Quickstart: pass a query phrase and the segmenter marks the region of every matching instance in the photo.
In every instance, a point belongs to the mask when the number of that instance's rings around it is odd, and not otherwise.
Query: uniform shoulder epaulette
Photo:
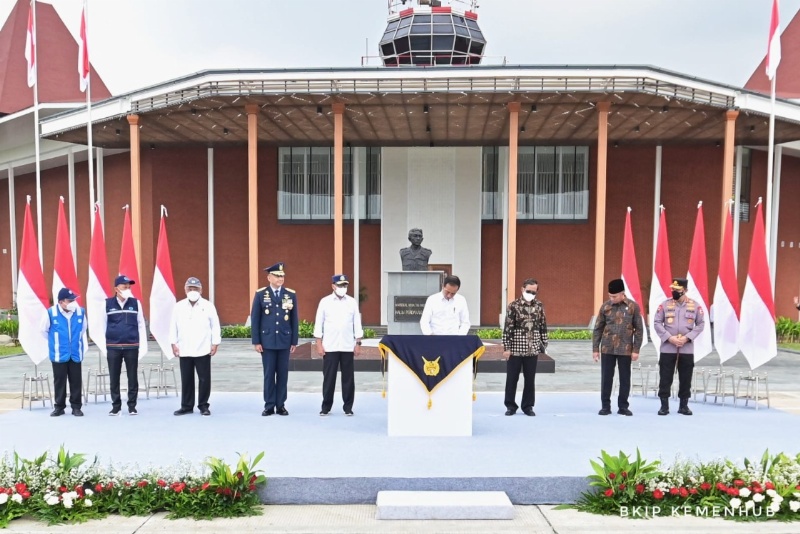
[[[266,286],[260,288],[259,289],[258,287],[257,292],[264,291],[266,288]]]
[[[292,293],[296,293],[295,290],[288,288],[284,288],[287,292]]]
[[[685,303],[690,304],[697,304],[695,303],[697,302],[692,299],[687,297],[687,302]]]

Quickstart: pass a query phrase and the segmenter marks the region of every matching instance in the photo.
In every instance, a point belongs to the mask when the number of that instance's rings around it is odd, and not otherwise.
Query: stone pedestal
[[[444,273],[440,271],[389,271],[388,276],[387,299],[387,329],[389,335],[422,335],[419,320],[427,297],[441,290],[441,285]]]

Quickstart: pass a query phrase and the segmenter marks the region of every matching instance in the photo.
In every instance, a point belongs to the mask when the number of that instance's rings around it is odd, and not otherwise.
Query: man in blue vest
[[[119,416],[121,411],[120,380],[122,364],[125,363],[128,384],[127,393],[127,403],[129,415],[137,415],[138,379],[138,359],[147,353],[147,336],[144,318],[139,301],[133,295],[129,287],[136,282],[121,273],[115,280],[115,295],[106,300],[106,342],[112,406],[109,416]]]
[[[283,263],[279,262],[267,268],[269,285],[258,290],[254,296],[251,312],[251,339],[255,350],[261,354],[264,377],[263,391],[264,405],[262,416],[270,416],[276,413],[285,416],[290,415],[285,406],[288,384],[288,370],[290,354],[295,350],[299,338],[297,302],[294,290],[283,287],[285,273]]]
[[[65,415],[67,383],[69,383],[71,409],[74,416],[82,417],[82,386],[81,363],[88,348],[87,325],[85,318],[85,311],[75,300],[79,297],[68,288],[62,288],[57,295],[58,303],[48,310],[46,322],[42,325],[49,341],[49,357],[52,363],[54,382],[54,409],[50,416],[55,417]]]

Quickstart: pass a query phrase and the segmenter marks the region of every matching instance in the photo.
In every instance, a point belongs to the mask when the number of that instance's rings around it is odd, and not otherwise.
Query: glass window
[[[466,54],[469,50],[470,40],[465,37],[457,36],[455,39],[455,44],[454,49],[456,52],[460,52]]]
[[[411,28],[411,34],[420,34],[427,35],[431,34],[431,24],[414,24]]]
[[[446,23],[452,25],[452,21],[451,16],[450,14],[434,14],[433,17],[433,23]]]
[[[381,44],[382,55],[385,56],[390,56],[395,54],[394,47],[392,42],[388,42],[390,43]]]
[[[742,167],[740,175],[741,183],[739,197],[740,206],[739,211],[739,220],[742,222],[750,222],[751,175],[751,149],[747,148],[742,148]],[[735,188],[731,195],[733,197],[735,194]],[[734,189],[735,187],[735,179],[734,181]]]
[[[412,21],[412,17],[407,17],[400,20],[399,28],[404,28],[410,26]]]
[[[395,39],[395,47],[398,54],[406,53],[410,50],[409,45],[409,39],[406,37],[402,38]]]
[[[472,19],[466,18],[465,17],[466,24],[470,29],[474,30],[478,30],[480,29],[476,21]]]
[[[435,35],[433,38],[433,50],[438,51],[445,51],[449,52],[453,50],[454,35]]]
[[[408,27],[401,27],[401,28],[397,30],[397,32],[395,36],[396,39],[399,38],[407,36],[409,33],[410,28]]]
[[[481,55],[483,51],[484,45],[484,43],[477,41],[473,40],[471,43],[470,49],[470,53],[476,55]]]
[[[415,14],[414,19],[414,23],[415,25],[421,23],[431,23],[431,15],[424,14]]]
[[[387,24],[387,32],[395,29],[398,27],[400,21],[399,20],[395,20],[390,22]]]
[[[431,51],[431,36],[411,36],[410,39],[411,49],[417,51]]]
[[[282,220],[316,220],[325,221],[332,220],[334,212],[333,197],[333,149],[329,147],[300,148],[282,147],[279,151],[278,217]],[[361,155],[360,168],[367,172],[360,173],[359,196],[359,217],[363,220],[379,220],[381,216],[381,197],[380,148],[366,148],[359,151]],[[345,148],[343,156],[343,208],[344,218],[353,219],[353,170],[352,149]]]
[[[454,32],[454,27],[451,25],[437,24],[433,24],[433,34],[448,34],[452,35]]]
[[[470,36],[469,31],[464,27],[460,26],[456,26],[454,27],[456,34],[469,38]]]

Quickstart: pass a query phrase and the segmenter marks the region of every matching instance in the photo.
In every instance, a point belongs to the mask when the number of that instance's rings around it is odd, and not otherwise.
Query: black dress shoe
[[[679,406],[678,413],[684,415],[689,416],[693,415],[692,411],[685,405]]]
[[[529,410],[524,410],[523,413],[527,416],[534,416],[536,415],[534,411],[531,409],[527,409]]]
[[[355,413],[351,410],[348,410],[344,412],[346,416],[353,416],[354,414]]]
[[[176,410],[174,413],[175,416],[180,416],[189,414],[193,413],[193,410],[191,409],[187,410],[183,409],[178,409],[180,410]]]
[[[63,409],[57,408],[53,410],[50,415],[52,417],[57,417],[65,414],[65,410]]]
[[[72,414],[73,416],[82,417],[84,416],[84,414],[80,408],[74,408],[76,409],[72,409]]]
[[[511,416],[515,415],[516,411],[517,410],[514,410],[508,409],[505,413],[506,416]]]
[[[321,410],[319,414],[321,416],[328,416],[329,414],[329,410]]]
[[[602,408],[598,413],[598,415],[605,416],[609,415],[611,414],[611,410],[608,408]]]
[[[271,409],[267,409],[263,410],[261,415],[264,416],[270,416],[275,414],[275,409],[273,408],[269,408]]]
[[[200,411],[201,415],[207,417],[211,415],[211,413],[209,409],[207,408],[203,410]]]
[[[634,414],[628,409],[626,409],[620,408],[617,413],[620,415],[628,416],[632,416]]]
[[[276,409],[276,413],[279,415],[283,416],[287,416],[290,414],[289,413],[285,407],[281,407]]]

